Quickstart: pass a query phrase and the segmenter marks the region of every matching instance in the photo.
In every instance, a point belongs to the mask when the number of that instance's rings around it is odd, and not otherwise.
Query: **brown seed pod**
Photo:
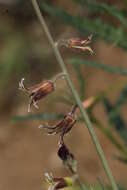
[[[54,91],[55,90],[55,86],[56,82],[59,78],[62,78],[66,76],[66,74],[62,73],[60,73],[56,75],[53,79],[54,80],[47,80],[43,81],[40,83],[30,87],[26,87],[24,84],[24,79],[23,77],[19,83],[19,89],[25,92],[29,95],[30,99],[30,101],[28,107],[28,112],[32,111],[31,110],[31,105],[32,105],[36,108],[38,109],[38,104],[37,106],[38,101]]]
[[[48,81],[43,81],[40,83],[30,87],[25,87],[24,82],[23,84],[24,80],[24,77],[19,83],[19,89],[23,91],[28,93],[30,98],[30,101],[28,107],[28,112],[32,111],[31,110],[31,105],[36,106],[34,107],[38,109],[37,103],[38,101],[46,96],[55,90],[55,86],[53,81],[47,80]]]
[[[90,46],[87,45],[90,43],[91,43],[92,37],[92,35],[88,36],[86,39],[76,38],[71,38],[66,40],[62,39],[57,43],[59,46],[64,46],[71,49],[79,50],[84,51],[89,51],[92,55],[93,53],[93,51]]]

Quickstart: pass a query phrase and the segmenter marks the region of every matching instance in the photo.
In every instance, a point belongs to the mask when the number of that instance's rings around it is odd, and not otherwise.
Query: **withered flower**
[[[82,51],[89,51],[92,55],[93,53],[93,51],[90,46],[87,45],[90,43],[91,43],[92,37],[92,35],[89,35],[87,39],[75,38],[71,38],[67,40],[63,40],[65,39],[59,41],[58,44],[58,45],[62,46],[66,46],[67,48],[74,49],[78,49]]]
[[[71,187],[73,184],[76,178],[76,176],[68,177],[53,177],[53,175],[51,174],[46,173],[45,176],[46,180],[49,184],[50,185],[48,189],[49,190],[56,190],[67,187]]]
[[[73,154],[72,154],[64,143],[60,144],[59,145],[58,154],[59,158],[63,161],[64,165],[70,170],[72,174],[75,174],[77,171],[77,163],[75,159]]]
[[[31,106],[32,104],[35,108],[39,109],[38,108],[37,102],[44,97],[47,96],[47,95],[55,90],[54,82],[49,80],[45,81],[42,82],[31,87],[25,87],[24,82],[24,77],[19,83],[19,89],[23,91],[28,93],[30,98],[29,104],[28,107],[28,112],[32,111],[31,110]]]
[[[56,126],[42,125],[38,127],[41,128],[48,129],[48,134],[51,135],[60,134],[60,143],[63,143],[63,138],[65,134],[69,132],[76,122],[76,119],[75,112],[77,108],[77,105],[76,105],[72,108],[71,112],[70,112],[64,116],[63,120],[62,120],[55,125]]]
[[[32,111],[31,110],[31,105],[32,105],[36,108],[38,109],[38,104],[37,106],[38,101],[46,96],[55,90],[55,84],[57,79],[61,77],[63,77],[66,75],[63,73],[59,73],[61,74],[56,75],[54,79],[52,80],[47,80],[43,81],[40,83],[30,87],[26,87],[24,84],[24,79],[23,77],[19,83],[19,89],[25,92],[29,95],[30,99],[28,107],[28,112]]]

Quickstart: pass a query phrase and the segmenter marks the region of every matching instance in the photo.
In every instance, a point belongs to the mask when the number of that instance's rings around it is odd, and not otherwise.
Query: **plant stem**
[[[66,79],[67,83],[71,90],[76,102],[80,109],[80,111],[84,120],[85,124],[84,126],[88,128],[90,134],[93,142],[96,148],[98,154],[102,163],[104,169],[110,182],[111,182],[112,188],[114,190],[118,190],[117,186],[111,171],[109,167],[103,151],[100,144],[98,139],[96,135],[92,126],[92,124],[86,112],[83,107],[77,92],[71,80],[65,64],[57,47],[55,44],[51,35],[48,28],[42,15],[38,4],[36,0],[31,0],[36,13],[38,18],[45,33],[51,46],[53,51],[60,66],[63,72],[66,76]]]

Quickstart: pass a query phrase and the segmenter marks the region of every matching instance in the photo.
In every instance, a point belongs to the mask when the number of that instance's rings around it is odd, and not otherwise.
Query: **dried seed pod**
[[[88,38],[84,40],[85,39],[77,38],[72,38],[68,40],[68,46],[71,48],[75,46],[80,46],[89,44],[91,42],[92,36],[89,36]]]
[[[49,129],[48,130],[48,134],[51,135],[60,134],[60,143],[63,143],[63,138],[65,134],[69,132],[76,122],[76,119],[75,112],[77,108],[77,105],[73,107],[72,111],[65,115],[63,119],[54,126],[45,125],[41,125],[39,128]]]
[[[78,51],[78,49],[82,51],[89,51],[92,55],[93,53],[93,51],[90,46],[87,46],[90,42],[91,44],[92,36],[91,34],[87,39],[75,38],[71,38],[67,40],[61,39],[63,40],[60,40],[57,44],[61,46],[66,46],[68,48],[73,49],[77,49]]]
[[[23,91],[28,93],[30,98],[30,100],[28,108],[28,112],[30,112],[31,108],[31,105],[36,106],[34,107],[38,108],[37,103],[38,101],[46,96],[55,90],[55,86],[54,82],[50,80],[44,81],[31,87],[25,87],[24,82],[23,84],[24,80],[24,77],[19,83],[19,89]]]
[[[38,108],[37,104],[39,100],[43,98],[54,91],[55,89],[55,87],[56,81],[60,78],[66,77],[64,76],[67,74],[61,73],[57,74],[53,79],[54,80],[47,80],[43,81],[40,83],[30,87],[26,87],[24,84],[24,79],[23,77],[19,83],[19,89],[25,92],[29,95],[30,99],[29,105],[28,107],[28,111],[29,113],[31,109],[31,105],[32,105],[36,108],[38,109]]]

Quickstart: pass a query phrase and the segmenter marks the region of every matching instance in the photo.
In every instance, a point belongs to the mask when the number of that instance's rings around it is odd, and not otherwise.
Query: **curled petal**
[[[45,176],[46,181],[50,184],[53,184],[54,182],[52,173],[48,174],[50,173],[46,173],[44,174]]]
[[[87,46],[85,47],[83,47],[82,50],[85,51],[87,50],[88,51],[92,54],[94,53],[92,49],[90,48],[92,47]]]
[[[54,126],[49,126],[48,124],[42,125],[41,125],[38,127],[42,129],[46,129],[48,130],[47,133],[49,135],[53,135],[60,134],[60,143],[64,143],[63,142],[64,135],[70,131],[76,122],[77,121],[76,118],[75,113],[77,109],[77,105],[75,106],[73,106],[72,110],[70,111],[72,112],[70,112],[64,116],[65,117]]]
[[[93,35],[92,34],[89,36],[88,37],[86,40],[82,40],[81,44],[83,45],[87,45],[87,44],[91,43],[91,42]]]
[[[64,46],[71,49],[78,49],[82,51],[86,51],[86,50],[90,52],[92,55],[93,53],[93,49],[92,51],[91,47],[87,46],[90,42],[91,44],[92,36],[91,34],[90,37],[89,35],[86,39],[76,38],[71,38],[67,40],[62,39],[58,41],[60,42],[56,43],[61,46]]]
[[[25,87],[24,82],[25,79],[23,77],[19,83],[19,90],[21,90],[27,92],[28,92],[28,89]]]
[[[94,53],[92,49],[90,48],[92,47],[86,46],[73,46],[74,49],[79,49],[83,51],[89,51],[92,55]]]

